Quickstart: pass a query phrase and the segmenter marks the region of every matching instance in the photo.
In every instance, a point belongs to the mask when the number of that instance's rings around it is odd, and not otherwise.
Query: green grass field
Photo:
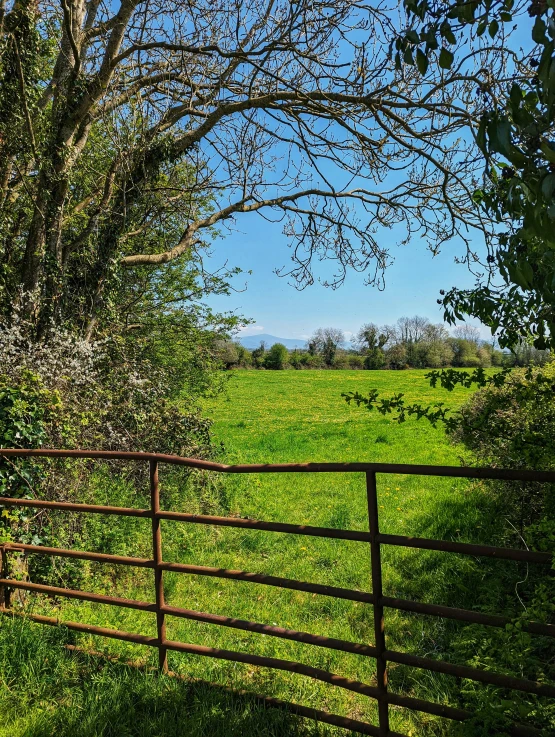
[[[423,403],[441,400],[456,408],[470,393],[460,388],[450,394],[428,388],[423,371],[390,372],[334,371],[244,371],[230,377],[227,393],[205,404],[206,413],[214,418],[215,439],[226,444],[222,459],[230,463],[325,461],[371,461],[460,465],[461,449],[449,444],[442,430],[414,420],[398,425],[379,414],[345,404],[341,392],[379,388],[386,396],[399,391]],[[20,658],[28,667],[20,683],[40,683],[41,696],[25,696],[24,707],[10,680],[9,667],[0,665],[0,712],[0,736],[33,737],[50,734],[68,736],[213,734],[242,735],[345,735],[345,731],[262,712],[247,702],[229,702],[229,697],[207,693],[205,710],[199,689],[185,698],[182,685],[157,685],[152,688],[166,696],[157,707],[158,723],[150,712],[147,732],[132,717],[133,689],[146,699],[142,679],[122,666],[92,667],[67,654],[63,664],[44,665],[44,676],[29,647]],[[369,548],[363,543],[165,522],[165,560],[239,569],[362,590],[371,590]],[[368,605],[255,584],[170,574],[166,576],[166,597],[169,604],[366,643],[373,642],[372,608]],[[225,477],[226,513],[269,520],[366,530],[368,525],[363,474],[268,474]],[[378,476],[381,525],[384,532],[470,541],[490,540],[492,523],[479,490],[461,481],[403,475]],[[206,658],[170,654],[170,668],[182,674],[274,696],[376,723],[375,703],[363,697],[301,676]],[[383,550],[385,594],[453,605],[486,606],[491,590],[477,594],[469,582],[477,569],[473,558],[399,549]],[[372,684],[375,662],[367,658],[221,627],[169,618],[168,636],[173,639],[300,661]],[[386,617],[388,647],[419,654],[441,656],[450,638],[458,635],[458,625],[388,610]],[[70,602],[60,611],[52,602],[35,604],[42,611],[57,611],[61,617],[155,635],[152,615]],[[456,684],[446,678],[393,666],[389,677],[393,690],[445,703],[455,703]],[[393,709],[391,728],[408,735],[449,735],[450,726],[426,716]],[[72,640],[95,649],[152,662],[139,647],[79,635]],[[143,575],[128,580],[117,595],[153,598]],[[10,626],[22,642],[32,636],[18,624],[3,623],[0,633],[5,648]],[[114,692],[125,692],[126,705],[115,719]],[[172,718],[180,720],[183,732],[169,726]],[[57,697],[52,682],[58,683],[64,698]],[[164,472],[161,468],[162,497],[164,505]],[[94,708],[102,715],[95,727]],[[142,554],[129,545],[126,554]],[[81,709],[82,719],[69,718]]]

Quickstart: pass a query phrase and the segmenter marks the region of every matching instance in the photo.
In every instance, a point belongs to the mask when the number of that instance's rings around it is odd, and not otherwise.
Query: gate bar
[[[160,510],[156,515],[158,519],[170,520],[201,524],[263,530],[294,534],[341,539],[364,542],[370,542],[370,534],[363,531],[318,527],[231,517],[229,518],[207,515],[200,515]],[[553,558],[550,553],[485,545],[379,533],[378,540],[381,544],[456,553],[474,556],[481,556],[540,564],[551,564]],[[26,507],[44,508],[87,513],[112,514],[124,516],[151,517],[152,511],[143,509],[74,503],[0,497],[0,505]],[[39,552],[42,546],[28,546],[27,549]],[[19,543],[9,543],[10,545],[24,547]]]
[[[227,473],[300,473],[332,473],[336,472],[357,473],[371,472],[375,473],[463,478],[555,482],[555,471],[520,470],[462,466],[439,466],[420,464],[403,464],[359,462],[333,463],[290,463],[268,464],[244,464],[228,465],[215,462],[166,454],[126,451],[63,450],[57,449],[11,449],[0,449],[0,457],[47,457],[116,460],[154,461],[203,470]]]
[[[119,565],[148,568],[154,568],[154,561],[150,559],[125,556],[76,550],[26,544],[15,542],[8,542],[4,543],[0,543],[0,549],[4,549],[7,553],[12,552],[16,553],[25,551],[30,553],[72,558],[82,560],[88,560],[96,562]]]
[[[380,544],[377,539],[379,532],[376,474],[372,472],[367,472],[366,479],[368,514],[371,540],[370,544],[372,589],[375,599],[373,609],[375,646],[377,651],[376,658],[376,673],[377,685],[381,698],[378,704],[380,737],[387,737],[389,730],[389,709],[387,701],[382,698],[387,695],[387,662],[384,655],[386,648],[384,620],[381,560]]]
[[[164,646],[166,639],[166,629],[165,616],[163,609],[165,603],[164,598],[163,571],[161,567],[162,561],[162,545],[160,520],[157,516],[160,510],[160,492],[158,472],[158,463],[152,459],[149,463],[152,522],[152,535],[156,605],[156,616],[157,624],[159,665],[160,671],[166,674],[168,670],[167,655],[167,650]]]
[[[137,600],[111,596],[47,585],[12,579],[0,579],[0,586],[8,586],[12,588],[29,591],[50,596],[58,596],[96,603],[105,604],[142,611],[151,612],[157,612],[156,604]]]
[[[338,587],[290,579],[263,574],[198,565],[165,562],[160,564],[160,568],[165,571],[244,581],[319,594],[344,599],[374,604],[374,595],[371,593]]]

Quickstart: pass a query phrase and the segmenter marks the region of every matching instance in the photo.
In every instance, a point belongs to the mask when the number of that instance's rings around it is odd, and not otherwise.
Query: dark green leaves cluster
[[[492,0],[466,2],[462,0],[448,5],[428,0],[404,0],[404,6],[409,18],[413,20],[414,25],[395,39],[395,60],[397,69],[401,69],[403,64],[417,67],[421,75],[425,75],[430,63],[436,62],[441,69],[447,70],[451,68],[455,60],[455,53],[451,47],[456,47],[460,40],[466,25],[475,25],[478,38],[487,32],[491,39],[495,38],[500,28],[500,23],[511,21],[514,0],[503,0],[497,3]]]
[[[490,96],[486,79],[478,84],[477,93],[482,96],[484,112],[475,134],[477,144],[484,158],[486,175],[485,184],[474,193],[474,202],[493,223],[496,236],[490,243],[485,282],[479,279],[475,288],[470,290],[451,289],[439,302],[445,308],[445,320],[452,324],[468,315],[478,318],[496,332],[501,346],[513,346],[521,337],[529,337],[538,349],[555,346],[555,33],[554,1],[533,0],[528,7],[528,15],[535,19],[531,28],[532,52],[524,54],[515,45],[514,66],[503,98]],[[475,0],[471,2],[457,2],[448,6],[438,2],[405,0],[405,7],[415,27],[399,37],[396,44],[405,57],[398,62],[411,63],[418,58],[418,67],[423,74],[431,62],[447,69],[465,54],[465,41],[488,34],[493,40],[508,23],[513,23],[513,1]]]
[[[426,406],[419,404],[407,404],[403,393],[394,394],[391,398],[379,398],[377,390],[372,390],[366,397],[358,392],[351,392],[342,394],[349,405],[352,401],[358,406],[364,406],[369,410],[376,409],[381,415],[395,414],[394,419],[400,423],[405,422],[408,416],[414,416],[418,419],[426,418],[435,428],[438,422],[443,422],[447,428],[454,427],[455,419],[448,417],[449,409],[444,407],[441,402]]]
[[[540,396],[549,402],[555,397],[555,378],[550,371],[545,375],[529,367],[522,375],[514,374],[509,368],[488,375],[483,368],[478,368],[471,372],[452,369],[434,370],[424,375],[432,388],[440,387],[451,392],[456,386],[499,389],[509,384],[517,401],[524,402],[535,400]],[[427,406],[419,403],[410,404],[406,402],[404,393],[398,393],[389,398],[379,397],[379,390],[373,389],[365,396],[358,392],[342,393],[347,403],[354,403],[358,406],[364,406],[370,411],[375,409],[382,415],[395,415],[393,419],[401,423],[406,421],[407,417],[415,416],[417,420],[426,419],[435,427],[441,422],[449,433],[458,432],[467,419],[461,412],[452,412],[440,401]]]
[[[33,448],[39,447],[47,438],[47,426],[59,420],[59,399],[56,394],[45,389],[38,377],[29,372],[25,372],[19,385],[15,386],[10,382],[0,378],[0,445],[4,447]],[[31,459],[23,459],[15,462],[11,459],[0,457],[0,496],[20,498],[33,498],[36,486],[40,478],[40,466]],[[29,543],[35,537],[29,525],[30,521],[28,509],[9,509],[0,505],[0,540],[16,540]]]

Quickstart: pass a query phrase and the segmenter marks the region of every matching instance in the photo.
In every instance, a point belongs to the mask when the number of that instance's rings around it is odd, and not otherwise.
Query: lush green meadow
[[[416,401],[445,401],[455,409],[469,394],[462,388],[450,394],[428,388],[423,371],[392,372],[332,371],[243,371],[230,376],[226,394],[206,402],[205,412],[214,418],[214,436],[225,445],[221,459],[231,463],[260,463],[322,461],[371,461],[460,465],[461,449],[450,444],[441,429],[417,420],[396,425],[391,419],[344,403],[341,392],[377,388],[387,395],[400,391]],[[148,733],[122,707],[116,732],[111,718],[114,689],[121,688],[132,702],[133,689],[144,690],[134,674],[102,668],[92,680],[93,697],[74,674],[90,672],[68,655],[54,677],[44,664],[48,678],[62,684],[63,700],[41,682],[46,693],[39,698],[26,698],[23,712],[6,664],[0,664],[0,708],[6,716],[0,724],[0,735],[36,737],[56,732],[60,735],[214,734],[245,735],[344,734],[341,730],[264,714],[248,703],[229,707],[229,697],[206,695],[207,709],[199,708],[200,690],[181,703],[177,685],[151,686],[168,697],[159,701],[159,724],[150,717]],[[164,527],[166,560],[246,570],[362,590],[371,590],[369,547],[364,543],[167,522]],[[372,608],[365,604],[242,582],[172,574],[166,575],[166,597],[169,604],[366,643],[373,642]],[[270,520],[365,530],[368,524],[363,474],[270,474],[231,476],[225,478],[221,503],[224,513]],[[492,521],[481,489],[456,480],[384,474],[378,476],[381,525],[384,532],[473,541],[490,539]],[[301,676],[211,659],[170,653],[170,668],[180,673],[279,697],[364,720],[376,722],[375,704],[366,698]],[[469,581],[478,571],[474,559],[399,549],[384,549],[384,593],[452,605],[487,606],[490,590],[477,595]],[[372,684],[375,664],[371,659],[216,626],[168,618],[168,638],[300,661]],[[385,612],[389,647],[424,655],[444,656],[448,641],[460,636],[458,625],[392,611]],[[155,635],[153,616],[134,611],[68,602],[61,612],[54,603],[43,602],[35,606],[67,618]],[[389,676],[393,689],[444,703],[454,703],[456,685],[447,678],[394,666]],[[450,734],[451,727],[432,718],[393,710],[392,729],[410,735]],[[141,648],[80,635],[72,640],[82,645],[152,663]],[[118,583],[118,595],[152,598],[146,572]],[[147,554],[148,535],[126,527],[126,554]],[[161,471],[163,508],[188,509],[176,492],[164,494],[164,467]],[[27,649],[21,658],[30,668],[22,681],[42,678]],[[183,722],[183,732],[170,730],[168,713]],[[20,626],[4,624],[0,633],[6,654],[8,629]],[[72,709],[84,713],[67,732]],[[96,726],[91,710],[95,703],[103,716]],[[132,503],[119,488],[117,504]],[[99,588],[116,594],[99,576]],[[105,499],[113,502],[113,492],[107,487]]]

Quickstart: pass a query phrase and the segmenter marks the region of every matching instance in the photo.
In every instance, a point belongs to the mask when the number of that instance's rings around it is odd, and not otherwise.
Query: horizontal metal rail
[[[156,515],[161,519],[200,524],[269,531],[292,534],[365,542],[370,542],[370,534],[363,531],[290,524],[264,521],[255,519],[191,514],[178,512],[162,511]],[[479,557],[480,556],[550,565],[553,557],[548,553],[483,545],[396,535],[378,534],[378,542],[389,545],[457,553]]]
[[[208,525],[222,526],[247,529],[252,529],[292,534],[367,542],[371,541],[369,533],[362,531],[328,528],[304,525],[299,525],[264,521],[245,518],[190,514],[179,512],[161,511],[156,516],[161,519]]]
[[[44,509],[58,509],[62,511],[72,512],[105,514],[112,515],[151,518],[152,514],[149,510],[101,505],[97,505],[77,503],[45,501],[36,499],[0,497],[0,505]]]
[[[385,654],[388,661],[457,677],[489,684],[512,690],[517,690],[543,696],[555,698],[555,687],[535,681],[528,680],[471,667],[458,665],[431,658],[418,656],[386,649]]]
[[[349,600],[373,604],[375,598],[373,594],[356,590],[313,583],[257,573],[253,573],[239,570],[232,570],[213,567],[164,562],[159,566],[162,570],[170,572],[183,573],[242,581],[301,591]]]
[[[162,611],[171,616],[257,633],[298,642],[370,657],[375,657],[377,649],[372,646],[324,636],[315,635],[300,631],[286,629],[273,625],[264,624],[202,612],[165,605]]]
[[[330,538],[366,542],[370,542],[370,534],[362,531],[289,524],[231,517],[230,518],[165,511],[161,511],[155,514],[158,519],[178,521],[208,525],[224,526]],[[550,553],[458,542],[379,533],[378,540],[381,544],[462,554],[478,557],[482,556],[531,563],[550,565],[553,557]],[[34,508],[46,508],[87,513],[110,514],[139,517],[149,518],[153,516],[150,510],[99,505],[89,505],[74,503],[45,501],[30,499],[14,499],[7,497],[0,497],[0,505]]]
[[[389,608],[420,614],[425,614],[468,623],[503,628],[515,620],[508,617],[482,613],[477,611],[413,601],[397,598],[382,596],[382,604]],[[555,625],[546,624],[532,621],[524,622],[518,622],[523,631],[555,638]]]
[[[153,558],[139,558],[16,543],[1,544],[3,572],[0,578],[0,590],[19,589],[50,596],[58,596],[155,613],[157,622],[157,637],[152,637],[73,622],[64,623],[53,617],[27,615],[32,621],[53,625],[157,648],[161,669],[167,671],[166,650],[182,652],[293,672],[376,699],[379,705],[379,726],[373,725],[267,697],[259,697],[265,701],[321,721],[379,737],[404,737],[389,729],[388,705],[393,705],[459,721],[469,719],[473,714],[463,709],[390,692],[387,686],[386,663],[391,662],[541,696],[555,697],[555,686],[387,649],[383,633],[384,608],[503,628],[513,620],[508,617],[384,596],[381,587],[380,545],[388,545],[539,564],[551,564],[552,555],[540,552],[380,533],[378,526],[375,477],[377,473],[544,482],[555,483],[555,472],[369,463],[273,464],[229,465],[159,454],[120,452],[0,449],[0,457],[38,457],[79,458],[149,462],[152,504],[149,509],[122,508],[111,506],[0,497],[0,505],[146,518],[152,520]],[[370,531],[346,530],[233,517],[222,517],[161,510],[158,480],[158,463],[165,463],[201,470],[228,473],[330,473],[345,472],[366,473]],[[369,543],[372,556],[373,593],[289,579],[270,575],[164,561],[162,557],[160,520],[231,527]],[[295,630],[171,606],[164,602],[162,575],[167,572],[207,576],[267,585],[372,604],[375,609],[376,645],[356,643]],[[165,633],[167,615],[375,658],[379,679],[374,686],[301,663],[282,659],[168,640]],[[18,552],[66,557],[101,563],[153,569],[155,577],[156,602],[152,603],[12,579],[6,575],[6,554]],[[520,623],[523,630],[555,638],[555,625],[533,621]],[[516,737],[539,736],[538,729],[515,724],[509,732]],[[18,614],[5,606],[0,611],[5,614]]]
[[[488,557],[523,562],[551,565],[553,558],[552,554],[527,550],[506,548],[468,543],[386,534],[378,534],[378,541],[382,544],[412,548],[454,553],[479,557]]]
[[[376,648],[370,645],[342,640],[224,616],[165,605],[162,609],[166,615],[243,630],[375,658],[377,652]],[[508,688],[546,696],[555,697],[555,687],[527,680],[470,667],[457,665],[434,659],[388,650],[385,655],[389,661]],[[11,551],[23,550],[28,552],[67,557],[128,566],[155,567],[152,560],[47,547],[16,543],[8,543],[3,546]],[[16,587],[11,579],[0,579],[0,585],[9,583],[13,587],[50,595],[66,596],[103,604],[110,604],[153,612],[151,604],[125,599],[21,582]]]
[[[158,647],[162,644],[168,650],[232,661],[293,672],[355,692],[385,703],[462,722],[471,717],[471,713],[466,710],[441,704],[436,704],[420,699],[389,693],[381,694],[377,688],[360,682],[347,679],[332,673],[291,661],[203,646],[167,640],[162,643],[156,638],[103,627],[73,622],[66,622],[53,617],[15,612],[5,609],[0,609],[0,613],[25,617],[35,622],[48,625],[66,627],[67,629],[153,647]],[[515,725],[510,732],[517,737],[541,737],[539,731],[534,729]],[[381,735],[373,725],[365,725],[373,730],[361,733]],[[348,728],[354,728],[343,722],[329,722]],[[396,733],[389,732],[388,736],[405,737]],[[336,717],[341,721],[345,717]]]
[[[433,465],[377,463],[293,463],[271,464],[244,464],[228,465],[204,460],[156,453],[108,451],[44,449],[0,449],[0,457],[42,457],[140,461],[164,463],[196,469],[226,473],[329,473],[346,472],[362,473],[371,472],[376,473],[463,478],[549,482],[555,483],[555,471],[540,471],[484,468],[480,467],[437,466]]]
[[[0,586],[7,586],[13,588],[51,596],[56,596],[103,604],[143,611],[152,612],[157,612],[156,604],[136,600],[117,597],[52,586],[11,579],[0,579]]]
[[[146,568],[154,568],[154,561],[150,559],[99,553],[61,548],[42,546],[12,542],[0,543],[0,547],[11,552],[23,552],[93,561],[95,562]]]

